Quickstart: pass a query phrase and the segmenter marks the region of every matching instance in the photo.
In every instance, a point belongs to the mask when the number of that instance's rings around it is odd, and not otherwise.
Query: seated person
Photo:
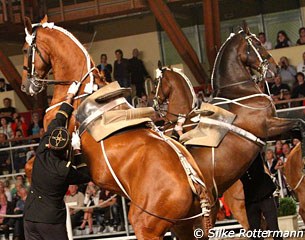
[[[8,122],[12,122],[13,118],[12,119],[14,112],[15,114],[16,110],[15,108],[11,106],[12,102],[13,101],[9,98],[4,98],[3,101],[3,106],[5,107],[1,108],[0,109],[0,117],[4,117],[6,118]]]
[[[4,117],[2,117],[0,121],[1,123],[0,132],[6,134],[7,138],[10,139],[14,138],[14,133],[11,126],[11,122],[7,122],[7,119]]]
[[[280,74],[279,76],[278,74],[274,79],[274,85],[273,83],[270,89],[271,96],[272,98],[275,102],[278,101],[290,99],[290,87],[286,84],[282,83]],[[289,107],[288,104],[289,103],[284,103],[280,104],[277,104],[276,107],[279,108],[285,108]]]
[[[28,130],[28,136],[37,136],[37,142],[39,141],[39,137],[41,130],[42,128],[43,130],[43,122],[40,118],[40,117],[39,113],[35,112],[32,115],[32,122],[29,127]]]
[[[23,221],[23,217],[19,217],[21,218],[13,218],[11,219],[13,228],[14,228],[13,237],[14,240],[21,240],[25,239],[24,234]],[[17,201],[16,206],[14,210],[14,214],[23,214],[25,203],[28,193],[26,188],[23,187],[19,189],[18,193],[19,197],[19,200]]]
[[[89,182],[86,189],[84,203],[85,206],[88,207],[94,206],[98,206],[99,202],[100,192],[99,188],[92,182]],[[94,210],[94,208],[89,208],[85,210],[83,221],[80,227],[79,226],[79,230],[84,230],[87,222],[88,222],[89,230],[89,234],[93,234],[93,217],[92,217]]]
[[[72,204],[74,205],[70,207],[70,216],[71,220],[72,228],[74,228],[79,225],[81,221],[81,217],[83,216],[83,212],[81,210],[77,209],[73,209],[73,207],[74,206],[79,207],[83,207],[84,205],[84,194],[78,191],[78,186],[76,185],[70,185],[69,188],[69,194],[66,195],[64,201],[65,199],[65,203],[74,203]]]
[[[13,90],[13,89],[10,84],[8,84],[6,83],[4,78],[0,78],[0,92],[3,92]]]
[[[99,205],[102,207],[96,210],[100,213],[97,216],[97,220],[100,224],[102,226],[102,230],[106,232],[108,231],[107,226],[113,227],[113,231],[118,231],[118,227],[120,226],[121,222],[120,206],[118,197],[113,198],[109,201],[113,194],[110,191],[106,190],[101,190],[100,195]]]
[[[305,96],[305,77],[303,73],[302,72],[298,72],[296,77],[297,81],[297,85],[293,88],[291,96],[291,98],[304,98]],[[301,102],[302,101],[293,103],[293,106],[301,106],[304,104]]]
[[[0,193],[0,214],[5,215],[10,215],[14,213],[14,206],[11,202],[7,201],[7,199],[6,195],[2,193],[1,195]],[[4,233],[5,239],[8,240],[9,240],[9,227],[12,227],[12,223],[11,218],[8,218],[0,216],[0,231],[1,229]]]

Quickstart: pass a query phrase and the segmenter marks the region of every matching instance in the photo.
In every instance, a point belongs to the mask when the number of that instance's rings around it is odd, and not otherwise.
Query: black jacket
[[[258,202],[272,196],[274,191],[276,190],[276,187],[271,178],[268,174],[265,173],[264,168],[263,161],[259,155],[254,161],[250,167],[243,176],[242,176],[240,180],[242,181],[245,195],[245,200],[246,204],[253,202]]]
[[[67,119],[66,117],[71,115],[73,111],[73,107],[66,103],[62,103],[60,110],[56,113],[56,118],[52,120],[48,127],[47,131],[42,138],[36,152],[36,158],[34,162],[32,176],[32,183],[30,191],[25,204],[24,215],[24,219],[29,221],[43,223],[64,223],[66,220],[66,212],[64,200],[64,197],[70,184],[78,184],[90,181],[89,175],[84,174],[81,172],[76,170],[68,164],[66,157],[65,152],[61,151],[55,151],[50,149],[45,145],[48,143],[51,132],[57,127],[65,125]]]
[[[137,58],[133,57],[134,58],[129,59],[129,65],[130,73],[131,83],[136,84],[143,83],[144,81],[144,77],[146,77],[149,75],[143,63],[143,61]]]

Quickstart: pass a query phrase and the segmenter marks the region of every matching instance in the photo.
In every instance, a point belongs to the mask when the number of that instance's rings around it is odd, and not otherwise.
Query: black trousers
[[[33,222],[25,220],[24,223],[25,240],[53,240],[55,239],[58,240],[68,240],[67,232],[65,223],[51,224]]]
[[[277,210],[275,201],[273,197],[270,197],[259,202],[251,203],[246,203],[246,208],[247,216],[251,232],[252,231],[261,229],[261,217],[263,213],[263,215],[266,221],[268,228],[270,231],[274,231],[279,230],[277,216]],[[284,238],[280,237],[275,237],[274,240],[281,240]],[[250,238],[253,239],[264,239],[262,238]]]

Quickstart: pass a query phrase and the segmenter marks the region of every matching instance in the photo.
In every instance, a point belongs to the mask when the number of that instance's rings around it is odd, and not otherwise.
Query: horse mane
[[[229,37],[226,40],[221,46],[216,56],[216,58],[214,62],[214,65],[212,70],[211,79],[211,85],[214,91],[218,89],[219,87],[219,82],[216,80],[215,79],[216,72],[214,71],[219,68],[221,59],[222,59],[224,53],[229,44],[231,44],[233,39],[235,39],[238,34],[232,33],[231,33]]]

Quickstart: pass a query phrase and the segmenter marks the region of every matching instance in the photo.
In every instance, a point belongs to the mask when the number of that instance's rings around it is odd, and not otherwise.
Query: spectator
[[[6,184],[2,181],[0,181],[0,194],[5,194],[7,198],[8,201],[12,202],[12,196],[10,191],[8,187],[6,187]]]
[[[283,83],[287,84],[290,88],[291,90],[293,87],[293,85],[295,81],[295,77],[297,73],[295,67],[289,64],[288,58],[283,56],[283,57],[280,58],[279,67],[280,65],[279,75],[281,76],[282,82]]]
[[[11,106],[12,102],[10,98],[5,98],[4,97],[3,102],[4,107],[2,108],[0,108],[0,117],[5,117],[7,120],[7,122],[11,122],[13,121],[12,118],[13,114],[17,111],[16,110],[15,108]]]
[[[299,30],[299,38],[296,43],[296,45],[304,45],[305,43],[305,27],[301,27]]]
[[[123,53],[121,49],[117,49],[115,52],[116,59],[114,63],[114,79],[119,82],[120,86],[123,87],[127,88],[131,86],[129,76],[129,69],[128,60],[124,58],[123,57]]]
[[[112,78],[111,76],[112,72],[112,68],[111,64],[108,64],[107,61],[107,55],[105,54],[101,54],[100,58],[101,64],[100,63],[97,67],[100,72],[101,73],[103,74],[107,82],[112,82]]]
[[[148,102],[147,95],[143,94],[141,97],[141,98],[138,99],[138,103],[136,107],[138,108],[143,107],[148,107]]]
[[[297,66],[297,72],[303,72],[301,73],[305,74],[305,52],[303,52],[302,59],[303,57],[303,62],[299,63]]]
[[[297,84],[293,89],[291,97],[294,98],[304,98],[305,96],[305,77],[303,73],[302,72],[298,72],[296,77],[297,81]],[[302,102],[298,102],[293,104],[295,105],[293,106],[301,106],[303,105]]]
[[[267,149],[266,153],[265,154],[265,161],[269,171],[270,171],[270,173],[274,175],[276,172],[276,170],[274,168],[277,162],[277,159],[274,158],[274,154],[272,150],[271,149]]]
[[[26,156],[26,162],[30,159],[36,155],[36,148],[38,147],[35,147],[31,146],[30,148],[29,146],[29,151],[27,151]],[[34,144],[36,143],[35,140],[31,140],[30,144]]]
[[[280,75],[276,75],[274,79],[274,83],[271,87],[270,92],[272,96],[272,97],[275,101],[278,100],[283,100],[284,98],[284,97],[280,95],[283,95],[283,93],[288,93],[289,95],[290,89],[288,85],[281,82],[281,77]]]
[[[6,151],[0,151],[0,174],[4,174],[5,170],[6,171],[10,173],[11,173],[11,168],[10,155],[9,151],[5,150]],[[0,132],[0,149],[9,147],[9,143],[7,142],[7,138],[6,134]]]
[[[140,97],[144,94],[146,94],[145,87],[144,89],[145,78],[150,78],[150,77],[143,63],[143,61],[138,58],[139,54],[139,51],[136,47],[134,50],[133,48],[132,55],[133,56],[130,60],[129,58],[130,77],[131,83],[135,85],[136,89],[136,94],[139,98]]]
[[[264,32],[260,32],[258,35],[258,37],[263,47],[267,50],[271,50],[272,48],[272,43],[266,40],[266,37]]]
[[[113,195],[110,191],[106,190],[101,190],[99,204],[103,206],[102,207],[96,210],[99,214],[97,216],[97,220],[100,224],[102,228],[103,232],[105,232],[118,231],[119,226],[121,222],[120,208],[120,204],[118,203],[118,199],[119,198],[115,197],[110,200],[109,200],[112,196]]]
[[[0,92],[3,92],[13,90],[11,86],[9,84],[5,83],[5,79],[4,78],[0,78]]]
[[[281,157],[282,155],[282,145],[283,145],[281,140],[277,140],[275,144],[275,151],[274,149],[275,156],[277,159]]]
[[[24,118],[19,115],[19,113],[14,113],[13,116],[13,121],[11,125],[11,127],[13,131],[15,138],[16,136],[16,131],[19,130],[21,131],[23,137],[27,137],[28,135],[28,127],[26,123],[25,122]]]
[[[19,217],[21,218],[12,218],[12,223],[14,230],[13,235],[13,239],[16,240],[23,240],[25,239],[24,234],[23,221],[23,217]],[[18,193],[19,197],[19,200],[17,201],[16,206],[14,210],[14,214],[23,214],[25,203],[28,193],[26,188],[23,187],[19,189]]]
[[[282,159],[282,160],[284,164],[287,160],[289,154],[291,150],[289,143],[285,142],[287,143],[284,143],[282,146],[282,155],[280,159]]]
[[[288,47],[292,45],[290,40],[285,31],[279,31],[277,35],[277,43],[275,47],[275,49]]]
[[[15,180],[15,184],[13,188],[12,188],[10,192],[11,192],[11,196],[14,197],[16,196],[18,191],[21,188],[19,187],[24,187],[25,183],[24,177],[21,175],[17,175]]]
[[[72,228],[74,228],[79,225],[81,221],[81,217],[83,216],[83,212],[81,210],[77,209],[73,209],[73,206],[78,207],[83,207],[84,205],[84,194],[78,191],[78,186],[76,185],[70,185],[68,191],[69,191],[69,195],[66,195],[64,200],[66,204],[67,203],[75,203],[74,205],[70,207],[70,216],[71,220]]]
[[[32,115],[32,122],[30,126],[29,125],[28,134],[30,136],[39,136],[41,129],[43,129],[43,123],[41,119],[40,120],[40,116],[39,113],[35,112]],[[38,139],[37,139],[38,141],[40,140]]]
[[[121,87],[128,88],[132,87],[131,86],[130,79],[129,73],[130,74],[128,59],[123,58],[123,53],[121,49],[117,49],[115,52],[116,59],[114,63],[114,71],[113,75],[115,80],[119,83]],[[127,96],[129,97],[126,97],[127,101],[131,104],[132,101],[131,96]]]
[[[14,168],[17,173],[19,172],[19,170],[24,168],[26,162],[26,158],[27,148],[18,148],[13,151],[14,158],[13,160],[13,164]],[[21,146],[27,143],[26,142],[26,141],[19,139],[25,137],[22,135],[22,131],[18,129],[16,132],[16,141],[13,142],[13,145],[16,146]]]
[[[86,189],[84,203],[86,207],[97,206],[98,206],[99,202],[100,192],[99,188],[92,182],[90,181],[88,184]],[[91,208],[89,208],[85,210],[83,221],[80,227],[79,226],[79,230],[84,230],[87,222],[88,222],[89,230],[89,234],[93,234],[93,216],[92,216],[95,209]]]
[[[0,120],[1,123],[0,132],[6,134],[6,135],[8,139],[12,139],[14,137],[14,133],[12,129],[11,124],[9,121],[8,123],[5,117],[2,117]]]
[[[14,206],[11,202],[7,200],[7,198],[5,194],[0,194],[0,214],[13,214],[14,212]],[[5,239],[8,240],[9,240],[9,228],[11,225],[10,218],[2,217],[0,215],[0,231],[1,229],[4,233]]]

